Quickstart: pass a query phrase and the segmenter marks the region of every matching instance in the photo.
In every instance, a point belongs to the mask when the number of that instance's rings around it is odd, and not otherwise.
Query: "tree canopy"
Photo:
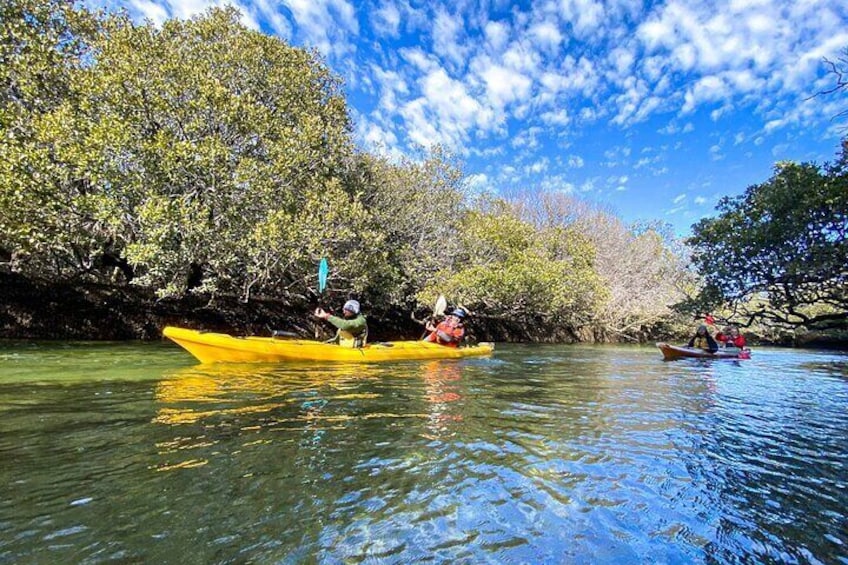
[[[584,334],[632,334],[668,315],[685,269],[678,254],[655,227],[635,229],[574,199],[545,195],[534,201],[498,198],[473,199],[464,188],[462,166],[454,156],[436,147],[414,159],[391,159],[357,149],[341,81],[317,54],[241,25],[237,10],[218,7],[190,20],[168,20],[161,27],[135,23],[123,14],[92,13],[67,0],[8,0],[0,10],[0,153],[0,267],[34,277],[138,285],[165,297],[197,293],[212,298],[223,293],[247,300],[259,294],[301,303],[315,288],[315,268],[320,257],[331,262],[328,292],[338,298],[352,294],[378,305],[409,309],[444,294],[475,309],[478,314],[554,324]]]
[[[757,318],[773,324],[814,328],[841,327],[848,318],[848,167],[848,141],[845,141],[838,160],[824,166],[808,163],[799,164],[786,162],[777,164],[773,176],[764,183],[749,187],[742,196],[722,198],[717,207],[719,216],[702,220],[693,227],[693,235],[687,242],[693,247],[693,260],[705,282],[701,307],[707,309],[718,300],[728,303],[736,316],[748,324]]]

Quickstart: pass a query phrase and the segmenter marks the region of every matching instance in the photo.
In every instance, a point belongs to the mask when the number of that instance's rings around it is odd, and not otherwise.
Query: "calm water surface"
[[[645,347],[501,346],[493,358],[370,365],[196,366],[183,350],[164,344],[0,344],[0,563],[180,562],[185,563],[412,562],[511,563],[848,563],[848,354],[759,348],[750,361],[663,361],[657,349]]]

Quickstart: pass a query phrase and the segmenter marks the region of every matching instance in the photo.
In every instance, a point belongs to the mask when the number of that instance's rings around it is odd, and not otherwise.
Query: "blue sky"
[[[439,143],[462,157],[470,189],[505,194],[535,190],[559,190],[605,206],[626,221],[657,220],[670,223],[678,234],[685,235],[693,222],[712,213],[719,197],[741,193],[747,186],[767,180],[777,160],[825,162],[834,158],[848,121],[834,118],[848,108],[848,94],[809,98],[835,85],[835,78],[828,74],[822,58],[839,59],[848,47],[848,3],[844,0],[645,0],[552,0],[535,2],[371,0],[242,0],[229,3],[240,9],[248,26],[282,37],[294,45],[317,48],[334,71],[343,78],[359,146],[378,153],[416,155],[419,148]],[[126,9],[133,17],[159,23],[170,17],[188,18],[222,2],[204,0],[90,0],[91,6]]]

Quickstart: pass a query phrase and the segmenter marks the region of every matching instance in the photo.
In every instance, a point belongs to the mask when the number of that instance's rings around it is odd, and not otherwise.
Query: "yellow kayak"
[[[229,362],[280,362],[303,361],[365,362],[418,359],[441,359],[488,355],[494,351],[493,343],[481,343],[475,346],[453,348],[422,341],[405,341],[372,343],[361,348],[347,348],[315,341],[295,339],[281,339],[254,336],[240,337],[219,333],[206,332],[169,326],[163,330],[163,335],[175,342],[193,355],[202,363]]]

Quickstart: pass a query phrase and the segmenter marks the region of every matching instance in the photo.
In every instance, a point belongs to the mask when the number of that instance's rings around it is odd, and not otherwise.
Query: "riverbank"
[[[132,286],[46,281],[0,271],[0,339],[67,340],[159,340],[163,327],[170,325],[243,335],[269,335],[272,329],[294,332],[304,337],[330,336],[330,326],[314,319],[309,313],[315,306],[308,297],[294,297],[289,301],[258,297],[245,304],[234,297],[218,297],[211,303],[209,297],[190,295],[177,299],[159,299],[149,290]],[[539,321],[529,324],[477,315],[469,326],[470,337],[479,341],[547,343],[615,342],[615,336],[597,335],[590,330],[577,331],[567,328],[553,328]],[[370,336],[375,340],[419,339],[423,329],[410,317],[410,311],[387,310],[365,303],[363,308],[370,320]],[[749,334],[749,342],[789,346],[848,349],[848,335],[837,333],[825,335],[814,332],[795,332],[759,339]],[[685,341],[689,337],[668,327],[639,335],[640,342],[667,341]],[[414,313],[420,319],[426,316],[426,311]]]
[[[137,287],[87,283],[59,283],[27,278],[16,274],[0,273],[0,286],[2,297],[0,304],[0,339],[70,340],[160,340],[162,328],[169,325],[224,332],[239,335],[269,335],[272,329],[290,331],[305,337],[314,337],[317,331],[326,337],[332,334],[330,326],[313,318],[310,314],[315,305],[308,297],[294,297],[289,301],[258,297],[245,304],[234,297],[222,296],[211,302],[209,297],[190,295],[177,299],[159,299],[149,290]],[[505,320],[477,317],[468,328],[472,338],[481,341],[520,342],[581,342],[581,337],[565,330],[557,332],[541,326],[526,327]],[[370,322],[369,333],[374,340],[420,339],[422,326],[411,318],[409,311],[388,310],[362,304]],[[427,316],[427,312],[414,313],[419,320]],[[327,300],[330,305],[344,300],[340,298]]]

